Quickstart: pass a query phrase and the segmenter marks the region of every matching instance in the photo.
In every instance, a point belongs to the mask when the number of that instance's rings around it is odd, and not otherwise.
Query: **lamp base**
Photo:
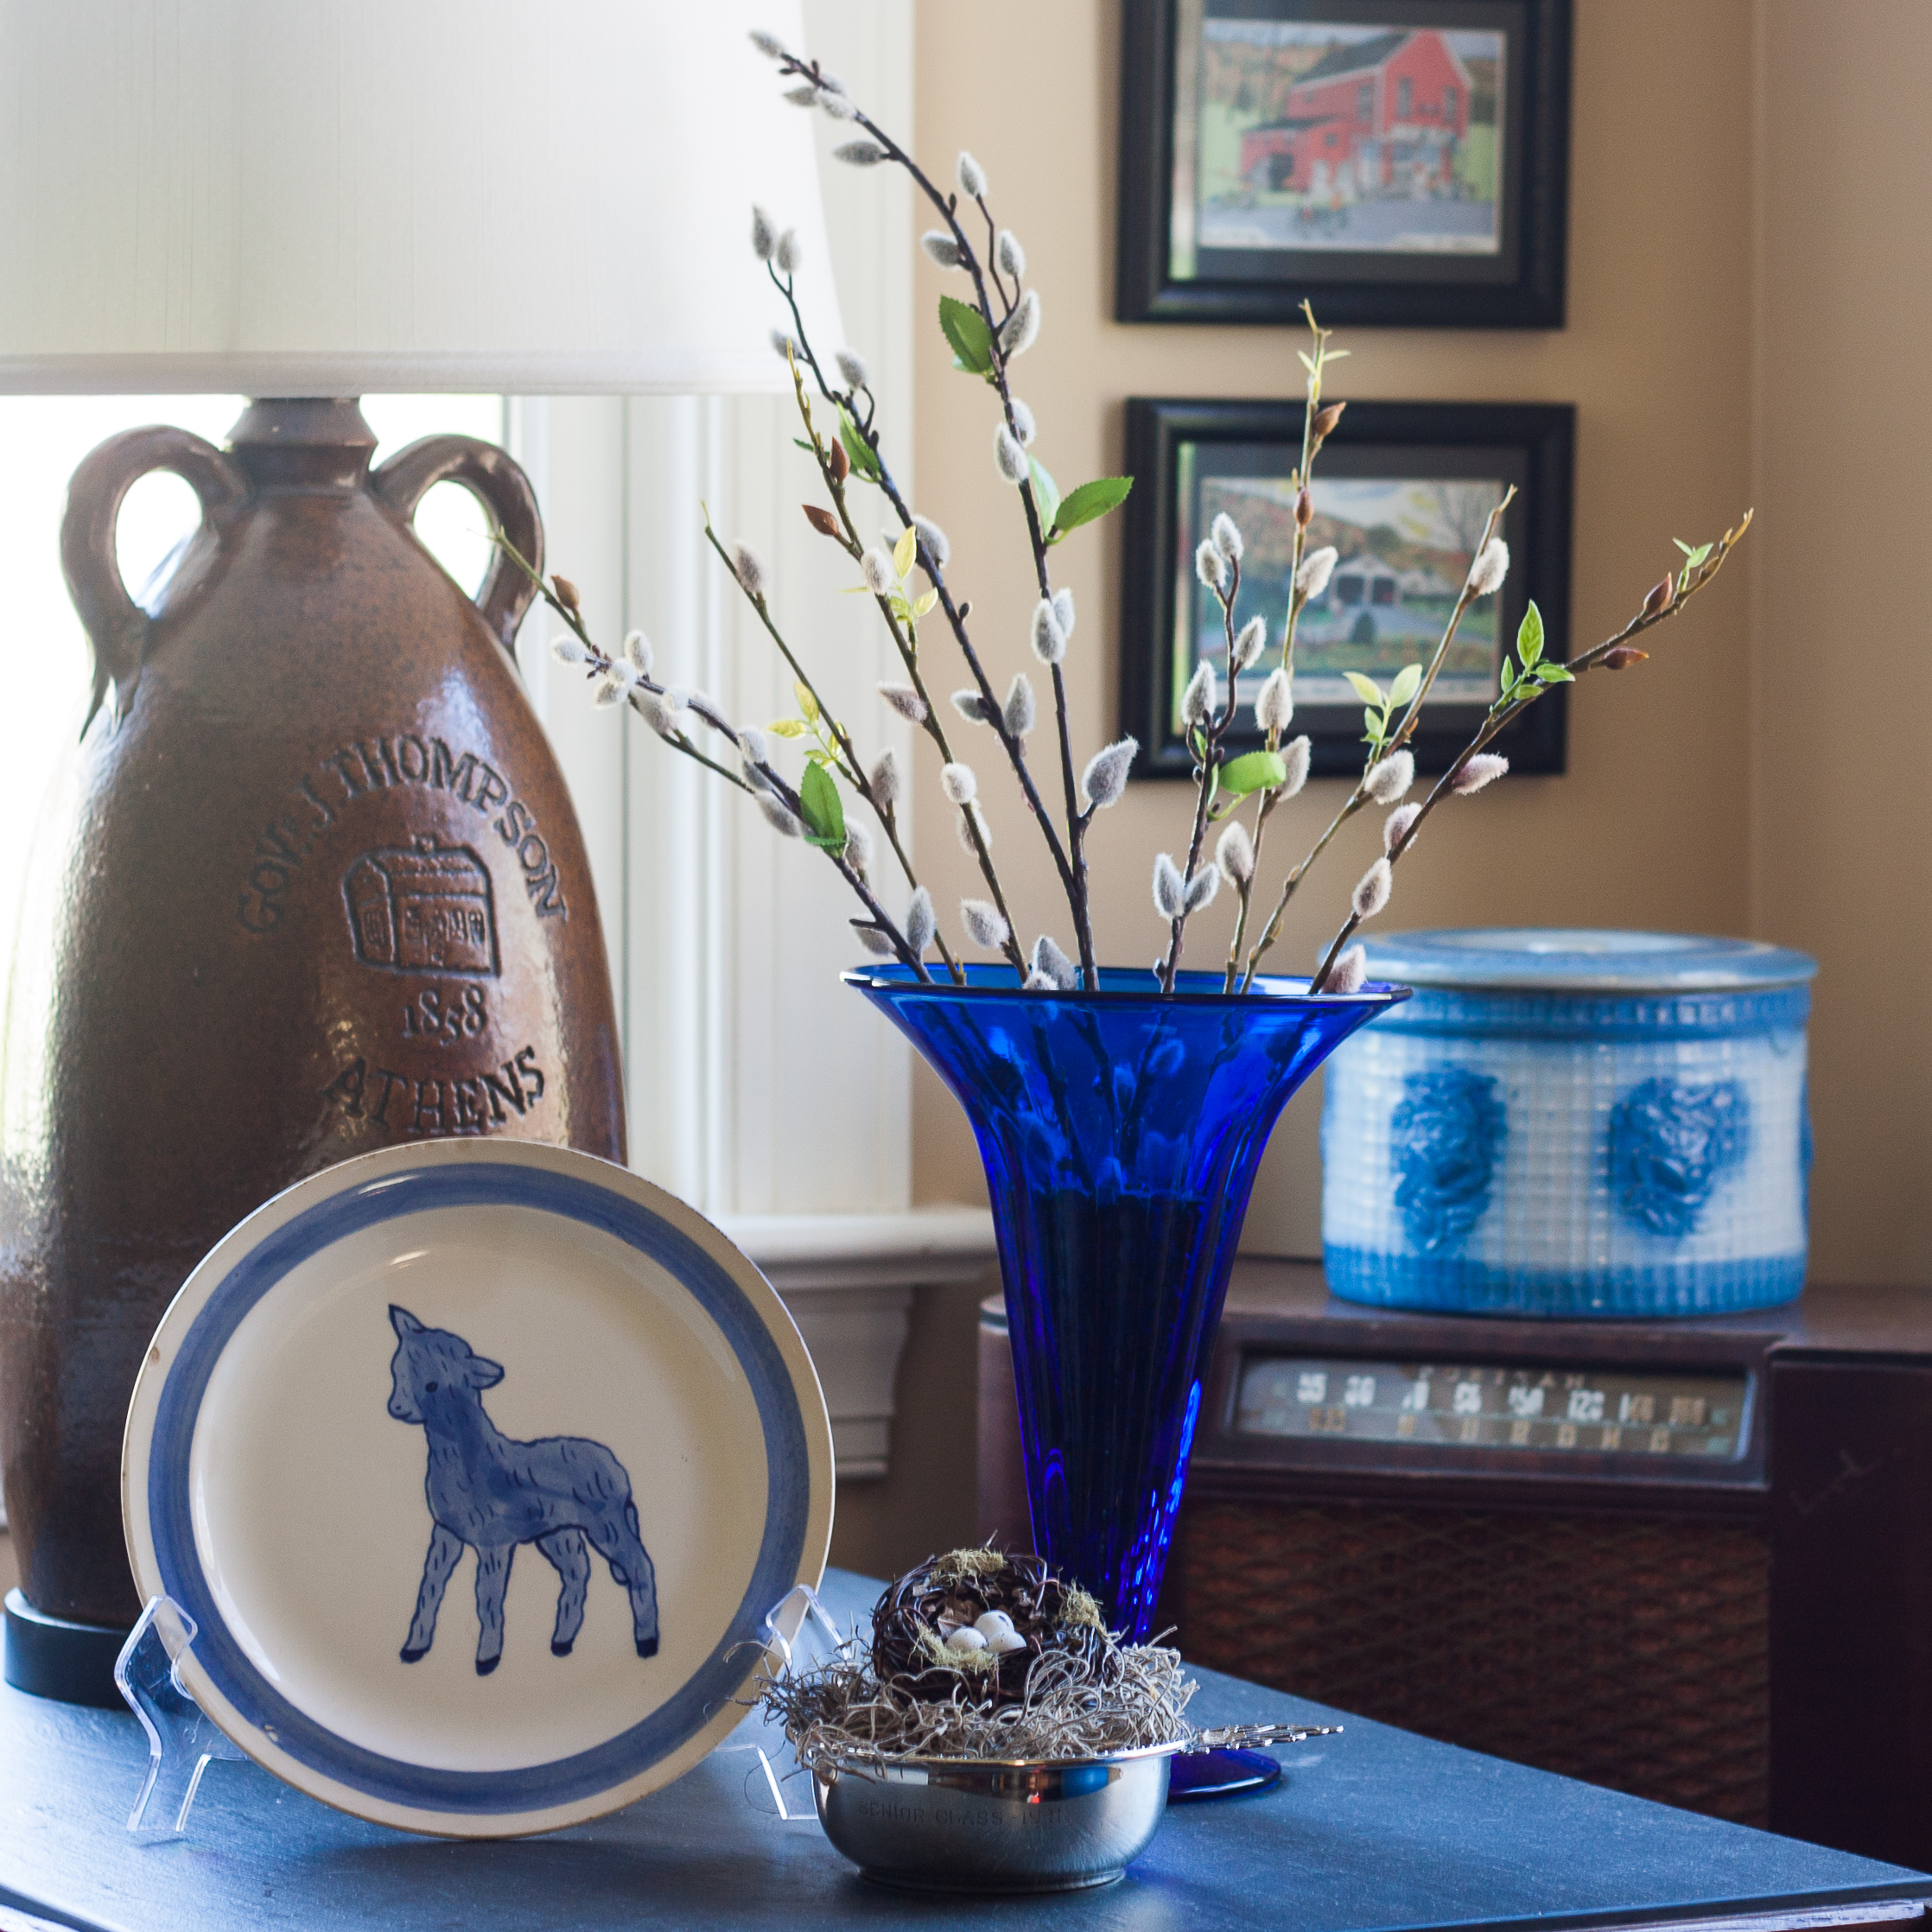
[[[1279,1783],[1283,1776],[1281,1764],[1268,1753],[1255,1750],[1220,1749],[1177,1755],[1171,1764],[1168,1803],[1191,1802],[1262,1791]]]
[[[4,1681],[13,1687],[41,1697],[117,1710],[126,1708],[113,1677],[114,1666],[130,1633],[124,1629],[71,1621],[49,1616],[29,1605],[18,1588],[12,1588],[4,1597]]]
[[[0,1058],[35,1071],[9,1087],[0,1201],[0,1448],[19,1575],[99,1630],[139,1617],[120,1509],[125,1408],[160,1318],[194,1264],[257,1205],[317,1169],[408,1139],[478,1134],[564,1145],[622,1163],[625,1099],[607,963],[586,849],[566,785],[508,650],[536,585],[504,550],[473,601],[411,533],[416,505],[440,481],[466,487],[532,571],[541,565],[541,527],[530,484],[500,449],[457,435],[424,438],[372,472],[375,436],[351,399],[256,399],[222,450],[181,430],[141,429],[109,440],[75,472],[61,532],[62,565],[96,655],[97,721],[71,752],[29,862],[34,944],[59,968],[14,977]],[[156,467],[187,479],[205,513],[166,577],[136,606],[120,579],[114,521],[128,487]],[[193,1095],[191,1123],[168,1110]]]

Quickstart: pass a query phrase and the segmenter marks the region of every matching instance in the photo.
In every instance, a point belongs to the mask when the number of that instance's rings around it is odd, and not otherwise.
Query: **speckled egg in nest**
[[[931,1560],[890,1584],[874,1611],[873,1669],[880,1683],[920,1700],[940,1700],[963,1695],[1002,1706],[1021,1701],[1033,1665],[1046,1653],[1083,1659],[1103,1682],[1109,1646],[1097,1605],[1086,1592],[1062,1581],[1040,1558],[987,1550],[961,1550]],[[1004,1613],[1020,1643],[1003,1653],[993,1648],[957,1649],[953,1633],[976,1629],[988,1612]]]

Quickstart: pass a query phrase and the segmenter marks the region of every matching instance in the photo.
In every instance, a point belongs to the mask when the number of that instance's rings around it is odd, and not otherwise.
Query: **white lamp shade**
[[[842,344],[818,189],[811,111],[786,104],[777,70],[747,40],[754,25],[801,44],[798,0],[0,0],[0,391],[215,391],[296,397],[431,390],[632,393],[769,391],[790,386],[769,334],[786,316],[749,244],[754,200],[801,239],[806,327],[822,355]]]

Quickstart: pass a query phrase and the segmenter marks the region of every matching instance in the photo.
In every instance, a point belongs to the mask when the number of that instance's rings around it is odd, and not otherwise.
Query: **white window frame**
[[[846,923],[854,910],[816,852],[776,836],[748,802],[658,743],[636,715],[597,710],[546,650],[550,629],[540,611],[528,624],[518,654],[582,818],[611,956],[625,1051],[632,1166],[723,1223],[775,1281],[815,1353],[832,1412],[840,1473],[846,1478],[886,1473],[896,1373],[917,1288],[983,1275],[993,1249],[984,1208],[912,1211],[910,1047],[838,975],[860,955]],[[550,562],[578,585],[596,634],[646,632],[664,677],[711,691],[734,718],[760,725],[794,710],[790,676],[702,536],[701,504],[724,541],[747,541],[767,563],[775,613],[866,747],[890,743],[910,760],[910,728],[885,714],[873,687],[899,669],[868,601],[839,595],[855,578],[851,561],[807,525],[798,505],[810,491],[791,398],[513,398],[506,408],[506,443],[531,475],[545,513]],[[828,164],[827,149],[850,130],[823,123],[820,177],[845,329],[867,360],[896,473],[912,489],[912,273],[911,187],[900,172]],[[892,0],[806,0],[807,42],[861,96],[906,117],[912,97],[912,10]],[[783,221],[783,184],[774,184],[772,210]]]

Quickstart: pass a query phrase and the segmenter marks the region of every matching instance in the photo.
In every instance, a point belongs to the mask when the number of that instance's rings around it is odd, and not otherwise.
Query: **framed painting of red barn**
[[[1557,327],[1563,324],[1572,0],[1125,0],[1116,312],[1122,321],[1289,322],[1308,298],[1325,325]]]

